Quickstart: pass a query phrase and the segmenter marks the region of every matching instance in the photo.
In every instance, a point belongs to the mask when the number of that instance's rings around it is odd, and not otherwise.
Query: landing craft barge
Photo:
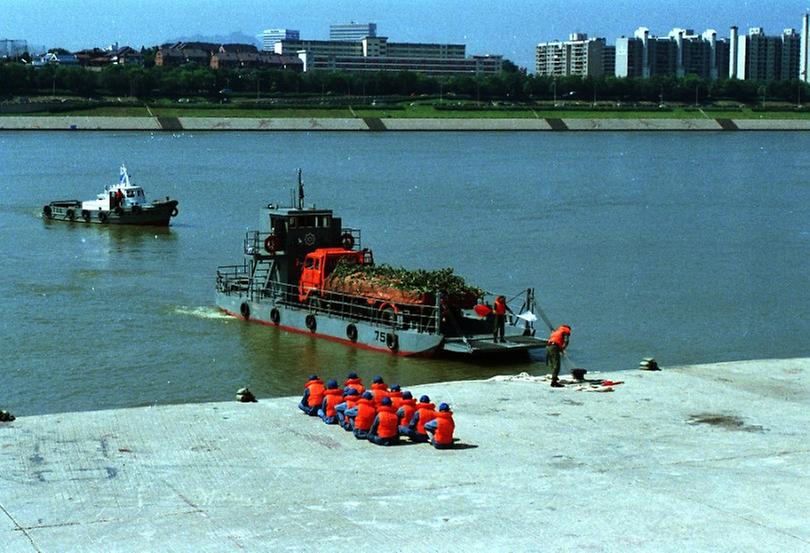
[[[178,214],[177,201],[169,199],[148,202],[142,187],[131,184],[126,167],[122,164],[118,184],[105,186],[104,191],[98,194],[95,200],[84,201],[74,200],[53,201],[43,207],[43,217],[52,220],[91,224],[168,226],[170,219]]]
[[[303,206],[303,186],[299,173],[298,202],[288,208],[270,204],[259,211],[259,230],[247,232],[243,243],[244,257],[242,265],[218,266],[216,281],[216,305],[229,315],[243,319],[366,349],[406,356],[447,352],[476,355],[482,354],[501,355],[518,353],[545,346],[546,341],[535,337],[534,290],[529,288],[509,299],[510,311],[507,316],[504,341],[493,341],[493,319],[478,316],[486,296],[483,292],[442,293],[396,289],[366,275],[374,265],[372,251],[362,247],[360,230],[341,226],[343,221],[330,210]],[[336,275],[347,267],[365,270],[344,278]]]

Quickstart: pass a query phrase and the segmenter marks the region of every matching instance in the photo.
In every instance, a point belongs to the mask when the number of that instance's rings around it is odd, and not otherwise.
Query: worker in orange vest
[[[424,425],[434,419],[436,415],[435,404],[431,403],[430,398],[424,394],[416,405],[416,410],[410,421],[407,434],[411,441],[416,442],[426,442],[430,439],[424,429]]]
[[[551,382],[551,387],[563,387],[558,378],[562,354],[568,345],[571,332],[571,327],[567,325],[562,325],[552,331],[547,341],[547,346],[546,350],[547,354],[546,360],[547,366],[550,366],[552,371]]]
[[[399,434],[405,436],[409,435],[409,430],[408,426],[412,418],[416,411],[416,401],[412,396],[412,392],[405,390],[407,391],[402,392],[402,397],[399,403],[399,406],[396,411],[399,421]]]
[[[344,383],[344,388],[350,387],[355,389],[360,396],[365,392],[365,387],[362,381],[355,372],[350,372],[347,377],[347,379]]]
[[[424,425],[425,429],[431,436],[430,441],[433,446],[438,449],[446,449],[452,446],[453,442],[453,435],[455,427],[452,411],[447,403],[441,403],[434,419]]]
[[[401,388],[399,384],[392,384],[389,389],[387,396],[391,399],[393,408],[395,412],[400,406],[402,399],[402,393]]]
[[[391,399],[385,396],[381,401],[376,416],[368,433],[368,440],[375,444],[384,446],[393,445],[399,442],[398,425],[398,418],[393,408]]]
[[[376,415],[376,406],[374,400],[373,395],[370,391],[366,391],[358,401],[356,406],[351,409],[347,409],[345,413],[352,421],[354,436],[358,439],[366,439]]]
[[[377,407],[380,405],[382,398],[389,396],[388,395],[388,387],[381,376],[377,375],[379,376],[374,376],[370,389],[374,397],[374,401]]]
[[[494,302],[492,312],[495,316],[493,332],[493,342],[506,342],[504,337],[505,331],[505,320],[507,311],[511,313],[511,309],[509,308],[503,295],[499,295]]]
[[[318,411],[320,418],[327,424],[338,424],[336,406],[343,401],[343,392],[338,387],[337,380],[331,379],[327,382],[321,407]]]
[[[344,389],[344,395],[343,402],[338,404],[335,409],[339,424],[344,430],[349,431],[353,430],[350,419],[345,414],[346,410],[354,408],[360,396],[356,390],[352,387]]]
[[[309,378],[304,391],[299,407],[302,411],[311,416],[317,416],[318,410],[321,406],[324,396],[324,392],[325,388],[322,380],[318,376],[313,374]]]

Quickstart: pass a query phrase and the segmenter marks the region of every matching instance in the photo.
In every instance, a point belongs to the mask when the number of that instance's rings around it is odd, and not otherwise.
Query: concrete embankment
[[[808,473],[810,466],[806,415],[810,394],[810,358],[663,368],[662,372],[625,371],[601,376],[625,381],[608,393],[590,393],[573,385],[553,390],[546,381],[528,375],[418,386],[413,391],[453,405],[457,427],[457,448],[440,452],[423,443],[380,448],[299,412],[296,398],[263,399],[250,405],[235,402],[162,406],[94,412],[19,417],[13,422],[0,424],[0,543],[4,552],[301,551],[316,548],[359,551],[626,551],[810,552]]]
[[[262,118],[192,117],[106,117],[84,116],[1,116],[0,130],[138,130],[181,132],[186,131],[436,131],[735,131],[810,131],[810,120],[788,119],[642,119],[624,119],[546,118],[524,119],[395,118]]]

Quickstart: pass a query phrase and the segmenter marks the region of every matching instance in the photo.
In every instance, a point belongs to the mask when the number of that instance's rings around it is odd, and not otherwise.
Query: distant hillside
[[[246,44],[253,44],[260,48],[261,44],[256,37],[240,32],[233,32],[227,35],[204,35],[200,34],[190,35],[180,37],[166,40],[162,43],[166,44],[178,42],[205,42],[217,44],[237,43]]]

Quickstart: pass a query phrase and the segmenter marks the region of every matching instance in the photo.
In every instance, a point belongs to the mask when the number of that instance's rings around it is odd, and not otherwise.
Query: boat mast
[[[303,209],[304,195],[304,189],[302,179],[302,171],[299,167],[298,172],[298,209],[301,210]]]

